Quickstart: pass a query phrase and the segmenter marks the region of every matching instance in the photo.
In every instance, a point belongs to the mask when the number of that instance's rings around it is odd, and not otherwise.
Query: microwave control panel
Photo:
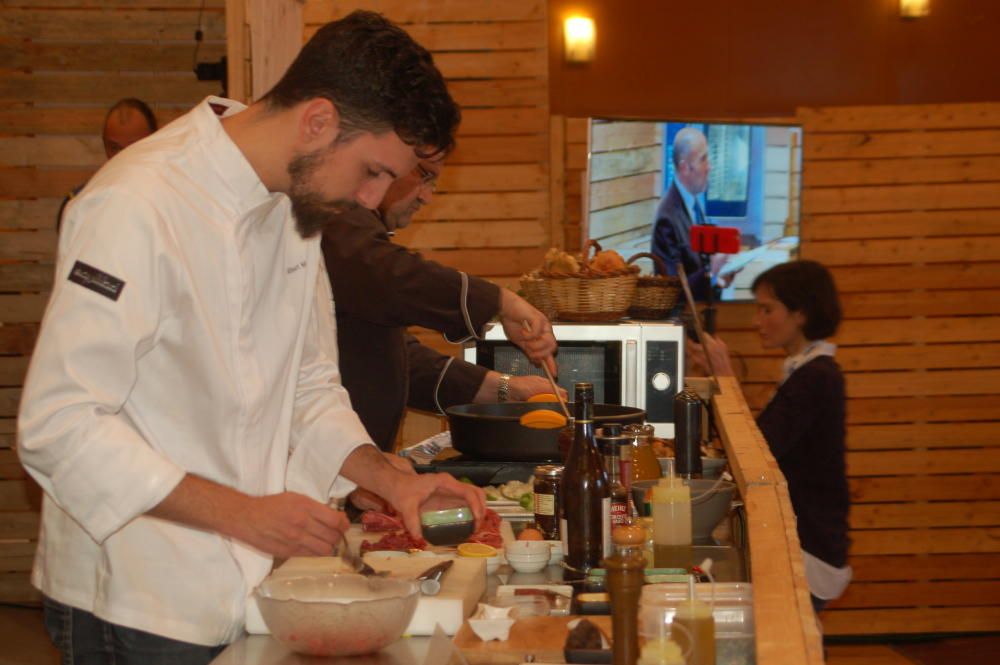
[[[673,401],[681,386],[681,381],[678,367],[679,351],[677,341],[646,341],[645,408],[648,422],[673,424]]]

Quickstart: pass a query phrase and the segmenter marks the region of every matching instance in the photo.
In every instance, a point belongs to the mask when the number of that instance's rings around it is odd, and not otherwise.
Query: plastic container
[[[715,642],[716,662],[722,665],[752,665],[754,661],[754,623],[752,585],[748,583],[715,583],[714,600],[710,583],[695,584],[695,598],[699,601],[711,605],[715,627]],[[668,636],[679,606],[689,602],[688,585],[683,583],[650,584],[643,588],[640,600],[640,635],[648,639],[655,639],[665,634]]]

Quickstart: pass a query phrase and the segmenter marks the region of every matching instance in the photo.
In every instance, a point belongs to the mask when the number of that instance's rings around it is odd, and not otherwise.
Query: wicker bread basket
[[[579,322],[599,322],[616,320],[625,317],[634,297],[638,275],[638,267],[632,266],[613,274],[600,273],[593,270],[590,264],[589,250],[601,251],[600,245],[591,239],[588,243],[588,252],[583,257],[583,265],[580,271],[574,274],[550,273],[541,270],[522,277],[521,286],[526,299],[553,320]]]
[[[680,278],[666,274],[666,266],[659,256],[646,252],[636,254],[627,260],[630,265],[640,258],[651,258],[658,267],[661,274],[652,276],[640,275],[637,280],[637,285],[632,303],[628,310],[629,317],[640,319],[663,319],[673,309],[681,288]]]

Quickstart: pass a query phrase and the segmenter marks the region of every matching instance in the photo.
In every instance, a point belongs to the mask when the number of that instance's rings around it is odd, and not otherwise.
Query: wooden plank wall
[[[423,253],[427,258],[517,289],[518,276],[540,265],[545,249],[553,244],[549,201],[553,178],[562,178],[550,169],[550,122],[548,108],[547,3],[543,0],[449,0],[435,3],[400,0],[308,0],[304,6],[305,38],[310,37],[320,25],[357,9],[373,9],[403,26],[416,40],[432,52],[463,112],[457,147],[448,160],[432,203],[419,212],[411,226],[398,234],[397,241]],[[412,442],[441,429],[440,419],[411,412],[404,426],[403,442]],[[444,352],[456,354],[459,349],[442,341],[440,335],[419,331],[421,339]]]
[[[827,634],[1000,630],[1000,277],[1000,104],[963,105],[818,109],[803,110],[802,255],[831,266],[842,294],[846,320],[836,340],[848,384],[848,468],[853,504],[851,517],[855,579],[845,596],[823,614]],[[720,315],[722,334],[741,358],[745,394],[752,407],[762,408],[780,374],[780,357],[762,352],[751,326],[752,305],[727,306]]]
[[[587,223],[588,238],[598,241],[604,249],[615,249],[627,259],[638,252],[649,252],[649,242],[656,211],[662,192],[663,166],[663,123],[595,121],[592,128],[592,141],[590,145],[589,200]],[[638,219],[644,222],[636,225]]]
[[[14,447],[15,420],[23,378],[50,287],[56,241],[55,218],[62,196],[86,180],[105,159],[100,133],[107,107],[124,96],[138,97],[152,104],[161,124],[171,120],[206,95],[220,92],[220,83],[199,83],[193,74],[194,38],[201,0],[7,0],[0,15],[0,602],[32,602],[38,599],[28,580],[38,523],[39,492],[17,462]],[[217,61],[225,52],[225,24],[221,0],[206,0],[202,18],[205,40],[199,51],[199,61]]]

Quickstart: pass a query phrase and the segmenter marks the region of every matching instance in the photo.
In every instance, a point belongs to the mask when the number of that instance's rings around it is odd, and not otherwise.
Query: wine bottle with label
[[[593,384],[581,382],[575,384],[575,426],[574,439],[564,466],[562,482],[566,546],[565,561],[568,567],[578,575],[585,574],[592,568],[599,567],[602,559],[611,553],[610,522],[611,505],[610,488],[607,476],[604,470],[602,457],[595,440],[595,428],[593,418]]]

